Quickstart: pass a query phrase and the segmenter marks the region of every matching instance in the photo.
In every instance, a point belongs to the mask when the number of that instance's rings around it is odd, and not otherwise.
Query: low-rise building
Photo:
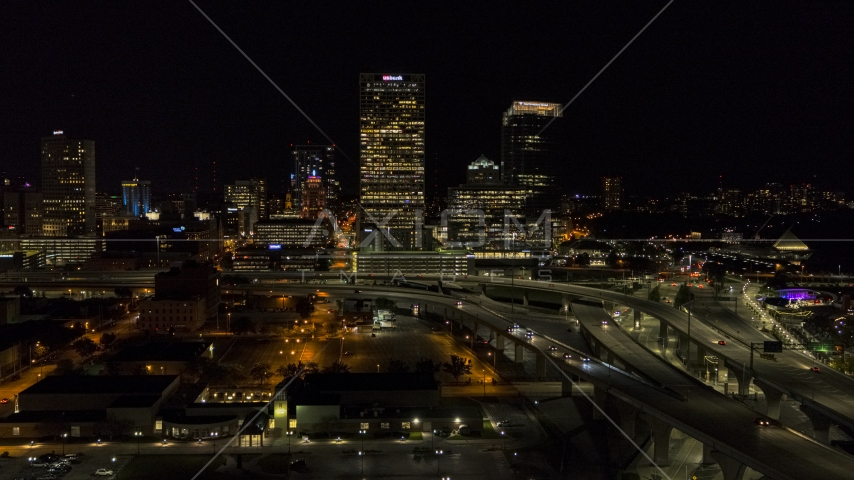
[[[183,375],[190,364],[200,358],[213,358],[213,344],[209,342],[150,342],[144,345],[128,347],[120,351],[110,358],[108,362],[117,365],[119,372],[145,371],[147,375]]]
[[[163,298],[157,297],[140,300],[138,327],[142,330],[147,330],[153,333],[161,333],[165,334],[176,331],[195,331],[202,327],[206,319],[205,299],[199,296],[191,296],[183,298]]]

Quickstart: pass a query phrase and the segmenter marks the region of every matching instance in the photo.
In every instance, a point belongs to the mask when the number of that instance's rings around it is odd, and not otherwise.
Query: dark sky
[[[623,174],[628,194],[669,195],[686,189],[698,193],[714,189],[721,174],[727,186],[753,187],[765,181],[813,181],[821,187],[851,190],[854,137],[854,3],[843,1],[757,2],[702,2],[678,0],[553,124],[564,144],[566,192],[596,193],[600,174]],[[118,182],[139,165],[158,193],[192,188],[194,167],[202,169],[201,189],[210,189],[211,163],[217,161],[219,184],[254,175],[267,175],[274,192],[290,167],[289,144],[324,139],[188,2],[21,1],[0,4],[0,171],[38,181],[38,138],[60,128],[71,136],[96,140],[99,191],[118,191]],[[199,0],[197,4],[339,144],[354,163],[341,160],[340,177],[355,192],[358,156],[358,72],[426,72],[428,195],[464,180],[465,166],[481,154],[499,159],[500,119],[514,97],[566,103],[667,1],[520,2],[223,2]]]

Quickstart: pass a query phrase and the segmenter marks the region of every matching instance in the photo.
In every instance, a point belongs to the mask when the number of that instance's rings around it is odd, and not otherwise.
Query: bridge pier
[[[663,343],[666,345],[667,344],[668,334],[668,327],[667,323],[663,320],[660,320],[659,333],[659,339],[663,339]]]
[[[747,466],[740,462],[726,455],[719,451],[714,450],[710,452],[711,457],[715,459],[720,467],[724,480],[742,480],[744,474],[746,470]]]
[[[527,306],[529,305],[528,300],[528,292],[527,290],[523,290],[522,299],[522,306]]]
[[[638,415],[640,411],[638,407],[622,401],[619,401],[617,406],[620,416],[621,428],[630,439],[634,440],[636,433],[636,423]]]
[[[738,389],[738,395],[743,397],[749,395],[750,384],[753,379],[752,375],[747,373],[743,371],[740,372],[731,368],[729,378],[735,377],[737,383]]]
[[[569,297],[563,294],[562,299],[562,306],[561,313],[565,312],[568,314],[570,310],[570,304]]]
[[[541,354],[536,354],[536,376],[539,378],[544,378],[546,375],[546,360],[545,356]]]
[[[711,465],[717,463],[714,457],[711,455],[713,450],[712,446],[703,444],[703,454],[701,463],[704,465]]]
[[[829,443],[829,429],[831,425],[830,419],[816,411],[811,407],[801,404],[800,409],[810,420],[813,426],[814,432],[814,438],[818,441],[824,443]]]
[[[479,326],[478,323],[473,321],[472,326],[472,333],[470,336],[470,349],[473,349],[473,344],[477,335]]]
[[[761,389],[765,397],[766,403],[766,415],[770,418],[777,420],[779,420],[781,403],[784,394],[758,379],[754,380],[754,384],[757,388]]]
[[[487,287],[486,284],[479,284],[480,288],[480,295],[482,296],[486,296],[486,291]]]
[[[661,466],[670,465],[669,454],[669,443],[670,437],[673,427],[666,423],[643,413],[641,418],[652,428],[653,448],[654,446],[653,461],[657,464]]]
[[[504,341],[505,337],[499,333],[496,333],[496,342],[495,349],[498,350],[504,350]]]
[[[607,351],[606,352],[606,362],[609,364],[614,365],[615,358],[616,358],[613,352],[609,350]]]
[[[607,393],[605,387],[594,385],[594,400],[596,405],[600,408],[604,410],[606,403],[607,397]],[[601,420],[605,418],[602,412],[598,409],[594,407],[593,414],[593,420]]]
[[[514,358],[514,362],[517,363],[523,363],[524,361],[524,352],[525,348],[523,344],[516,343],[515,345]]]
[[[640,310],[634,309],[633,313],[634,317],[634,327],[636,328],[640,328],[641,326],[641,320],[642,318]]]

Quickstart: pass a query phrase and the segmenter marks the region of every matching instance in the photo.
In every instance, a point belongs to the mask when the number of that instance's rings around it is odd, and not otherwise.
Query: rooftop
[[[131,375],[109,376],[88,376],[84,375],[68,376],[56,376],[47,376],[47,377],[21,392],[21,396],[29,394],[101,394],[154,395],[161,395],[179,377],[174,375]]]
[[[351,391],[377,391],[428,390],[437,391],[438,387],[432,374],[404,373],[400,374],[390,373],[345,373],[341,374],[311,374],[306,376],[305,381],[306,388],[318,392],[327,393]]]
[[[151,343],[141,346],[128,347],[120,351],[109,360],[112,362],[130,362],[163,361],[187,362],[196,359],[210,347],[210,343],[198,342],[170,342],[166,343]]]
[[[159,395],[128,395],[126,396],[122,396],[118,398],[106,408],[144,408],[154,406],[162,397]]]

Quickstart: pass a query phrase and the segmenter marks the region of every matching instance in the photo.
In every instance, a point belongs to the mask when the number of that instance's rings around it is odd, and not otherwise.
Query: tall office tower
[[[471,185],[478,184],[501,184],[500,167],[483,155],[482,155],[467,167],[467,184]]]
[[[62,131],[55,131],[52,136],[41,138],[41,164],[42,190],[44,206],[43,236],[89,235],[94,236],[96,232],[95,199],[95,142],[90,140],[76,140],[66,137]]]
[[[42,232],[43,210],[43,198],[41,192],[37,192],[30,186],[21,186],[16,189],[10,187],[3,192],[2,201],[3,217],[0,223],[10,226],[14,226],[18,233],[33,236],[40,236]]]
[[[362,223],[383,223],[388,230],[394,230],[396,239],[406,248],[417,248],[414,232],[416,223],[420,224],[425,202],[425,74],[371,74],[361,73],[360,78],[360,201],[367,214],[362,214]],[[394,215],[386,219],[395,210]]]
[[[127,212],[132,214],[137,217],[142,216],[151,211],[151,181],[139,180],[139,170],[137,167],[133,180],[122,180],[122,186],[123,206]]]
[[[304,218],[316,218],[319,213],[325,208],[327,203],[325,187],[321,178],[314,176],[309,176],[305,184],[302,194],[300,216]]]
[[[303,209],[303,195],[308,179],[313,176],[322,179],[322,185],[325,192],[327,205],[333,205],[339,197],[340,185],[335,173],[336,149],[335,145],[298,145],[293,147],[294,171],[291,181],[292,197],[296,208]]]
[[[506,184],[531,187],[535,192],[526,209],[533,213],[548,207],[554,211],[559,208],[560,197],[557,193],[561,168],[558,159],[558,146],[555,135],[555,130],[542,129],[556,117],[562,117],[561,105],[557,103],[550,103],[527,101],[514,101],[509,109],[503,114],[502,124],[501,169]]]
[[[623,196],[622,177],[610,177],[604,176],[602,179],[602,206],[606,211],[621,210],[622,206]]]
[[[248,180],[237,180],[234,185],[225,185],[225,202],[233,204],[237,211],[242,211],[245,219],[243,233],[247,234],[252,232],[254,223],[267,219],[267,199],[266,180],[256,178]]]

